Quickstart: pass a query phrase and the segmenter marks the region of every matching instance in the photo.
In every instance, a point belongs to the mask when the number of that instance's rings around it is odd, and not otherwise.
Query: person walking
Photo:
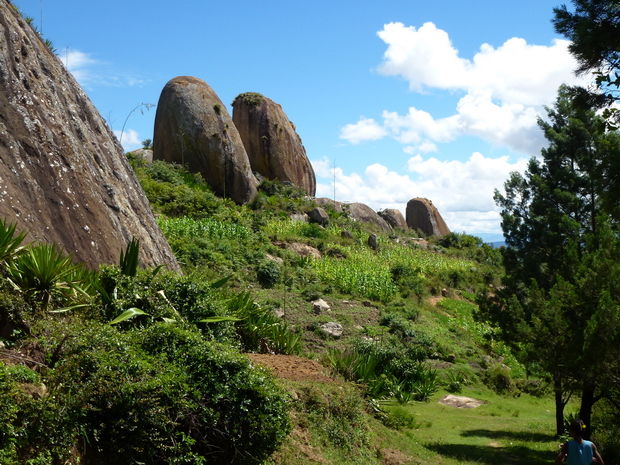
[[[555,465],[561,465],[566,458],[568,465],[590,465],[594,463],[597,465],[605,465],[594,443],[583,439],[582,435],[586,427],[582,420],[573,420],[570,425],[569,430],[569,434],[573,439],[563,444],[559,453],[555,461]]]

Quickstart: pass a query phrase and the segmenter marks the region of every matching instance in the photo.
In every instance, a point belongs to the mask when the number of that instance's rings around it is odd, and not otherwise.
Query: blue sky
[[[205,80],[228,106],[240,92],[259,92],[280,104],[299,132],[317,175],[317,196],[333,197],[335,185],[336,200],[363,202],[376,209],[399,208],[404,214],[407,201],[417,196],[431,199],[453,231],[472,233],[488,240],[501,240],[499,213],[492,200],[493,188],[501,188],[510,171],[524,170],[527,159],[539,153],[544,141],[535,121],[555,99],[558,84],[577,82],[572,73],[575,64],[566,49],[567,43],[554,33],[550,20],[557,1],[542,0],[504,1],[411,0],[249,1],[125,1],[13,0],[54,45],[61,60],[75,76],[117,135],[127,119],[122,141],[126,151],[140,147],[143,139],[152,139],[155,108],[148,109],[140,104],[156,104],[167,80],[186,74]]]

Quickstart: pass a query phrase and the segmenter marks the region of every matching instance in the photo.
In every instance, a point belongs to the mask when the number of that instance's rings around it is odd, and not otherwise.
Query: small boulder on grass
[[[313,306],[313,310],[315,314],[320,314],[322,313],[331,311],[331,307],[322,299],[319,299],[312,302]]]
[[[317,207],[309,213],[309,217],[311,222],[316,223],[323,226],[327,226],[330,222],[329,217],[325,210],[321,207]]]
[[[339,339],[343,333],[343,326],[338,323],[333,322],[329,322],[320,326],[320,329],[325,333],[335,339]]]

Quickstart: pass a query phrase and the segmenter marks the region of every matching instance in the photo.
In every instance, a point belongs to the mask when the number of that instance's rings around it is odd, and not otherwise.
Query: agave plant
[[[0,264],[2,264],[3,268],[8,268],[8,266],[19,253],[23,249],[21,245],[27,234],[27,231],[23,231],[19,234],[15,236],[16,223],[9,223],[4,219],[0,219]]]
[[[7,278],[14,287],[25,294],[26,298],[42,304],[44,309],[48,309],[51,304],[63,305],[76,302],[80,296],[87,296],[91,283],[88,277],[90,273],[86,270],[82,264],[73,264],[71,255],[66,255],[53,244],[43,244],[35,246],[30,246],[14,260],[10,263],[7,269]],[[78,304],[82,306],[86,304]]]

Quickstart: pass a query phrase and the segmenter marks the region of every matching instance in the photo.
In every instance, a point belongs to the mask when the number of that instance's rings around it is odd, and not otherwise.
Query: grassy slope
[[[473,292],[487,281],[489,275],[499,275],[499,269],[463,257],[463,250],[453,249],[440,253],[402,246],[411,235],[380,236],[381,251],[372,251],[364,244],[369,231],[341,215],[333,215],[334,225],[324,231],[289,222],[286,216],[293,211],[307,211],[313,204],[305,199],[263,195],[253,206],[254,211],[210,198],[202,203],[193,201],[194,211],[177,210],[176,216],[213,219],[224,225],[236,225],[229,237],[223,232],[217,237],[182,238],[168,230],[170,242],[178,247],[187,268],[208,269],[220,274],[233,272],[237,289],[251,289],[256,300],[266,307],[284,310],[284,319],[300,331],[305,342],[306,355],[319,360],[328,348],[346,349],[356,338],[386,338],[389,328],[380,325],[382,315],[415,310],[417,318],[410,318],[416,333],[432,340],[437,353],[430,362],[442,373],[461,367],[468,372],[468,384],[461,393],[488,402],[476,409],[457,409],[436,403],[445,392],[441,390],[426,403],[412,403],[400,408],[398,415],[415,420],[413,427],[387,428],[371,411],[358,389],[343,381],[337,386],[285,382],[293,395],[293,419],[296,426],[283,448],[272,460],[278,464],[315,463],[414,463],[437,464],[510,463],[549,463],[557,450],[557,441],[553,437],[553,403],[549,397],[535,398],[525,394],[498,395],[484,385],[484,361],[495,360],[500,356],[513,370],[513,377],[523,376],[523,370],[506,348],[492,338],[492,329],[473,321]],[[188,204],[187,199],[167,201],[161,179],[154,180],[141,169],[138,175],[150,185],[151,201],[156,211],[175,216],[167,206]],[[257,284],[257,271],[268,253],[282,260],[277,281],[271,287]],[[386,290],[387,280],[391,283],[390,268],[396,263],[412,266],[421,280]],[[285,248],[290,242],[299,242],[319,248],[326,258],[309,264]],[[340,322],[344,328],[343,338],[337,340],[324,336],[315,328],[326,321]],[[323,297],[333,308],[328,314],[315,314],[309,301],[313,297]],[[352,231],[353,240],[343,239],[340,232],[345,229]],[[234,240],[240,224],[243,228],[243,240]],[[408,286],[421,286],[416,295],[406,291]],[[191,187],[201,192],[206,190],[193,180]],[[394,407],[383,407],[389,416]],[[449,298],[439,296],[443,287]]]

